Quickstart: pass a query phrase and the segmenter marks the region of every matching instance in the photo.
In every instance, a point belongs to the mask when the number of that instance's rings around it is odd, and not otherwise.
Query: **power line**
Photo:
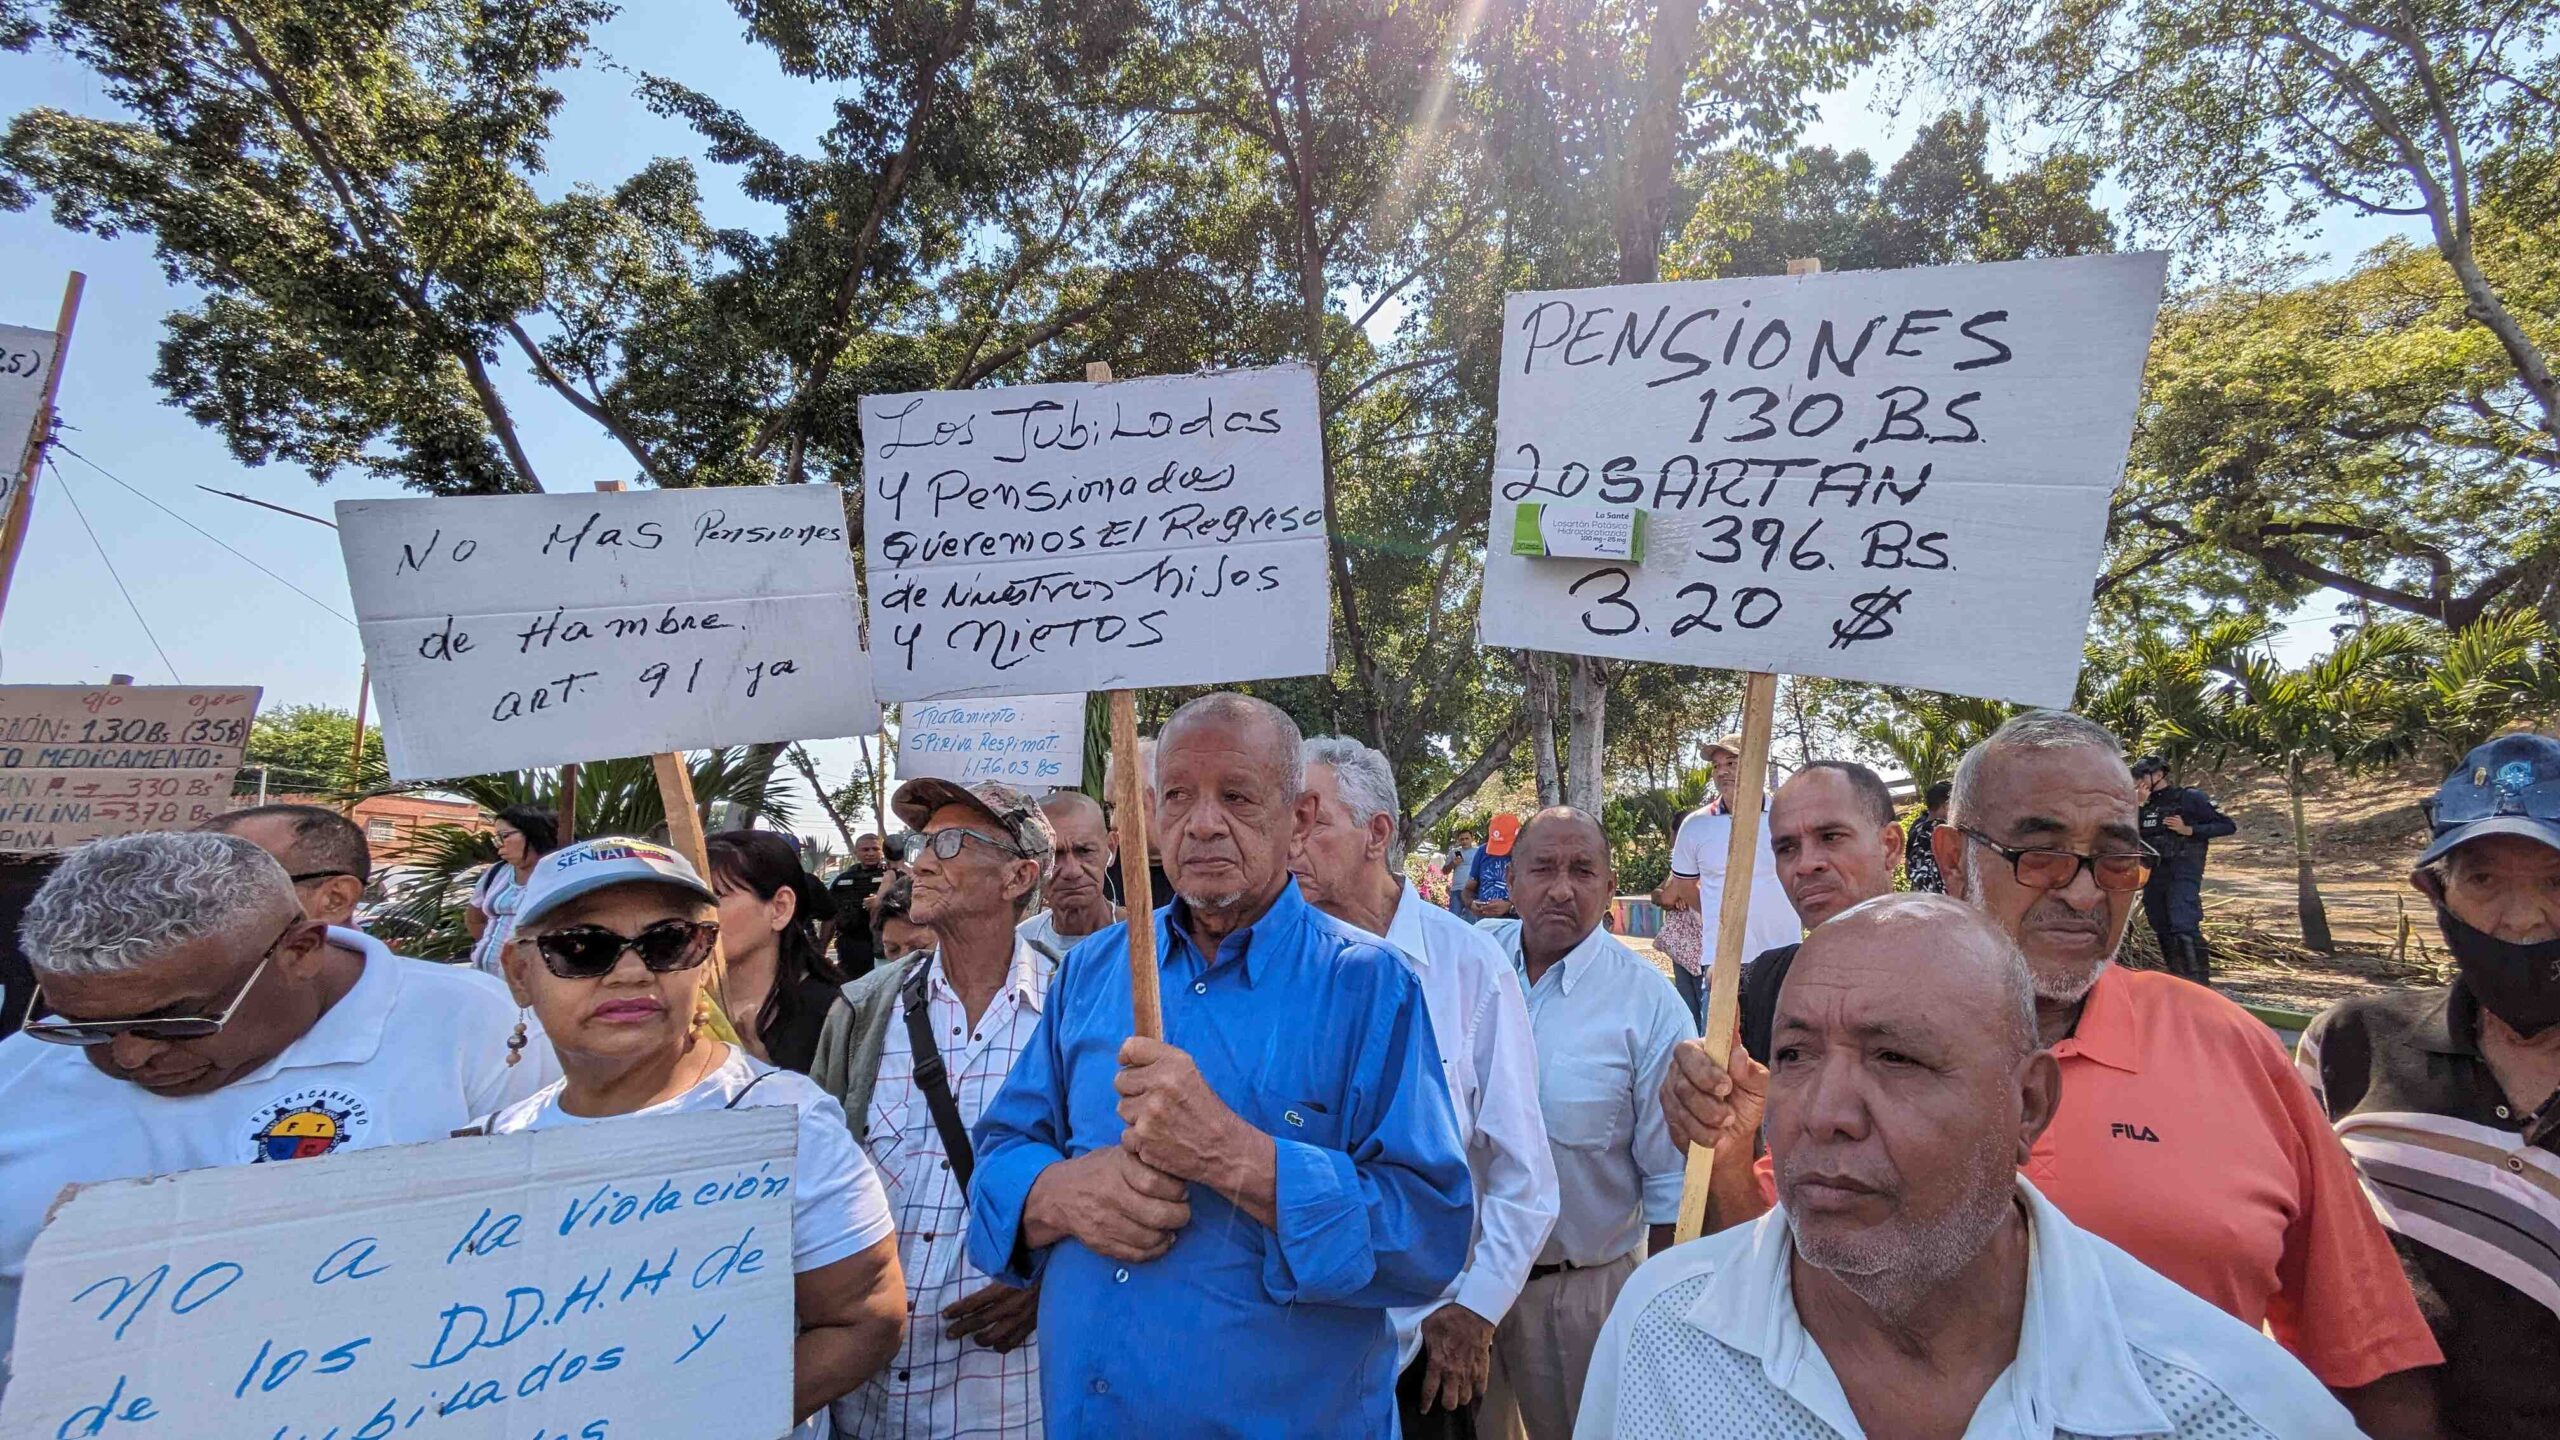
[[[46,462],[73,508],[116,587],[170,674],[174,683],[184,683],[121,578],[68,484],[67,477],[48,456]]]
[[[52,446],[73,456],[100,474],[279,583],[352,627],[356,621],[199,526],[153,497],[126,482],[57,437]]]

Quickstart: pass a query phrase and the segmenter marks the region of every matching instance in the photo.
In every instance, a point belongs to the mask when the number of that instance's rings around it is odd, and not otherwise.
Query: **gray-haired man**
[[[333,943],[326,927],[308,918],[283,867],[255,844],[231,835],[159,833],[96,841],[68,857],[29,905],[20,934],[42,989],[36,1019],[0,1045],[0,1350],[12,1336],[26,1253],[54,1199],[65,1186],[217,1166],[288,1161],[350,1149],[438,1140],[532,1091],[536,1066],[510,1064],[507,1042],[517,1014],[502,996],[466,972]]]
[[[1475,927],[1426,901],[1397,868],[1400,807],[1393,772],[1383,754],[1338,735],[1305,742],[1306,790],[1318,799],[1315,822],[1298,840],[1290,864],[1307,901],[1331,916],[1385,939],[1420,982],[1476,1190],[1475,1239],[1467,1267],[1436,1302],[1389,1312],[1399,1340],[1399,1411],[1405,1440],[1471,1436],[1476,1402],[1489,1380],[1494,1332],[1517,1297],[1558,1213],[1557,1181],[1537,1100],[1537,1060],[1519,980],[1497,943]]]

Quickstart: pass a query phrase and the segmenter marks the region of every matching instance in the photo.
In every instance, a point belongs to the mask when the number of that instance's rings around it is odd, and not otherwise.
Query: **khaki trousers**
[[[1621,1289],[1640,1261],[1640,1250],[1594,1267],[1568,1270],[1530,1280],[1499,1327],[1494,1340],[1490,1381],[1478,1413],[1478,1434],[1488,1440],[1570,1440],[1597,1337]]]

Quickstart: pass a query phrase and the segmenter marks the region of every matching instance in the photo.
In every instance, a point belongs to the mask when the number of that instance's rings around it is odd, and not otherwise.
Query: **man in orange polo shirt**
[[[2015,934],[2035,976],[2040,1035],[2063,1069],[2061,1104],[2022,1172],[2073,1221],[2250,1325],[2263,1325],[2340,1397],[2366,1433],[2383,1440],[2440,1434],[2429,1368],[2443,1361],[2385,1233],[2363,1199],[2350,1161],[2274,1035],[2225,997],[2160,973],[2127,971],[2112,964],[2147,871],[2132,780],[2113,734],[2076,715],[2035,711],[2013,719],[1961,761],[1947,820],[1931,838],[1948,893],[1977,904]],[[1679,1048],[1663,1095],[1675,1141],[1715,1143],[1720,1163],[1749,1164],[1767,1073],[1740,1054],[1728,1076],[1693,1041]],[[1716,1219],[1736,1224],[1759,1213],[1725,1193]]]

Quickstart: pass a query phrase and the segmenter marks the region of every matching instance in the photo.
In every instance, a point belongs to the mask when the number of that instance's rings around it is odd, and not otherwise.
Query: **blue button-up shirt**
[[[1166,1041],[1189,1054],[1214,1092],[1246,1121],[1276,1138],[1276,1228],[1266,1228],[1205,1185],[1190,1186],[1191,1219],[1164,1257],[1123,1266],[1070,1239],[1038,1252],[1021,1243],[1025,1199],[1047,1165],[1117,1143],[1123,1131],[1113,1082],[1132,1017],[1125,923],[1096,934],[1068,955],[1037,1033],[976,1128],[968,1249],[973,1264],[1014,1285],[1040,1281],[1041,1392],[1050,1432],[1070,1436],[1374,1436],[1394,1433],[1395,1344],[1385,1310],[1435,1299],[1465,1264],[1473,1229],[1473,1192],[1422,995],[1394,953],[1307,905],[1292,879],[1261,918],[1205,956],[1188,938],[1188,910],[1179,902],[1156,912]]]

